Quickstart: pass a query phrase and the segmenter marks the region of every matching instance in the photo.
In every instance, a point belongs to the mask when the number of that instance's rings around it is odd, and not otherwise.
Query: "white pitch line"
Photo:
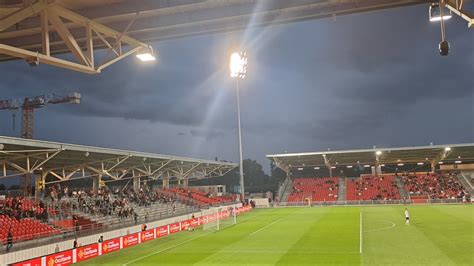
[[[359,235],[360,240],[359,247],[360,245],[359,253],[362,254],[362,235],[363,237],[362,232],[363,232],[362,229],[362,212],[360,212],[360,231],[359,229],[360,233]]]
[[[161,253],[174,248],[190,242],[196,239],[206,236],[210,234],[215,233],[215,231],[213,231],[208,233],[192,238],[187,240],[171,246],[157,251],[141,257],[123,264],[123,266],[126,266],[130,264],[141,260],[154,255]],[[273,210],[269,210],[269,211],[264,212],[254,216],[248,217],[243,222],[251,219],[252,218],[258,217],[271,211]]]
[[[199,253],[197,254],[204,253],[202,254],[213,253],[285,253],[306,254],[359,254],[359,252],[349,251],[298,251],[278,250],[223,250],[219,251],[197,251],[199,252],[193,251],[171,252],[169,253],[178,254],[192,254]]]
[[[282,217],[269,224],[255,231],[248,235],[250,236],[254,235],[263,230],[278,222],[284,218],[285,217]]]
[[[397,225],[393,222],[386,220],[378,220],[376,221],[381,221],[386,222],[392,224],[389,226],[377,229],[366,230],[363,232],[373,232],[387,230],[392,228],[396,226]]]

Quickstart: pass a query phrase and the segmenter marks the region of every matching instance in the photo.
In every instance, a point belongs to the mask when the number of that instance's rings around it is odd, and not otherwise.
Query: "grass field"
[[[409,206],[411,225],[404,225],[404,206],[348,207],[282,208],[276,209],[261,209],[239,216],[236,225],[217,231],[197,230],[193,232],[183,232],[126,249],[85,262],[84,265],[304,265],[340,264],[348,265],[474,265],[474,205],[429,205],[427,206]]]

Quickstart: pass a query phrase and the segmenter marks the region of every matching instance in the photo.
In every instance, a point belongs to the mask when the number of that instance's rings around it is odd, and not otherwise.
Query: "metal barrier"
[[[337,201],[315,202],[311,202],[310,206],[347,206],[370,205],[394,205],[417,204],[460,204],[464,203],[469,204],[472,202],[465,202],[461,199],[426,199],[426,202],[415,202],[408,200],[371,200],[349,201]],[[273,207],[307,207],[310,205],[306,202],[275,202],[270,205]]]

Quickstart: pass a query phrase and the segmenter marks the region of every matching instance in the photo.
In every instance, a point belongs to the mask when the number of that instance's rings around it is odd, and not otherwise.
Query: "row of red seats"
[[[365,176],[358,179],[352,180],[347,180],[346,187],[346,199],[350,201],[351,200],[391,200],[400,199],[400,196],[397,185],[396,185],[394,176],[385,176],[381,177],[371,176]]]
[[[52,227],[37,220],[28,218],[24,219],[17,220],[8,216],[0,215],[0,242],[6,244],[8,233],[11,229],[13,236],[14,242],[21,241],[29,240],[42,237],[50,236],[61,233],[60,231]]]
[[[299,202],[303,201],[308,198],[314,201],[337,201],[338,193],[338,187],[339,177],[327,177],[323,178],[297,178],[293,180],[293,192],[289,195],[288,202]]]
[[[209,197],[204,193],[198,190],[193,189],[189,188],[174,188],[169,190],[171,191],[178,194],[182,196],[188,197],[190,196],[199,203],[203,205],[216,204],[230,202],[232,198],[224,197]]]

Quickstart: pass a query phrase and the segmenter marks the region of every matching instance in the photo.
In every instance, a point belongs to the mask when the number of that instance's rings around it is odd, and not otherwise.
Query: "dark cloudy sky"
[[[473,142],[474,100],[474,31],[467,28],[467,23],[456,17],[447,22],[447,37],[451,44],[451,54],[447,57],[438,56],[437,46],[440,40],[439,24],[428,23],[426,5],[296,23],[234,33],[211,35],[154,43],[154,48],[159,54],[159,64],[143,65],[131,57],[112,66],[99,75],[86,75],[42,65],[32,68],[22,61],[0,63],[0,98],[7,99],[51,93],[65,94],[76,90],[82,93],[82,105],[50,106],[36,112],[35,138],[39,139],[213,159],[216,155],[220,159],[238,161],[237,145],[235,81],[228,77],[228,58],[233,49],[242,46],[249,54],[249,76],[241,84],[241,96],[244,156],[259,160],[268,170],[268,162],[263,155],[272,153],[360,148],[416,145]],[[18,136],[20,124],[17,118],[17,131],[12,131],[10,111],[1,111],[0,116],[0,135]]]

